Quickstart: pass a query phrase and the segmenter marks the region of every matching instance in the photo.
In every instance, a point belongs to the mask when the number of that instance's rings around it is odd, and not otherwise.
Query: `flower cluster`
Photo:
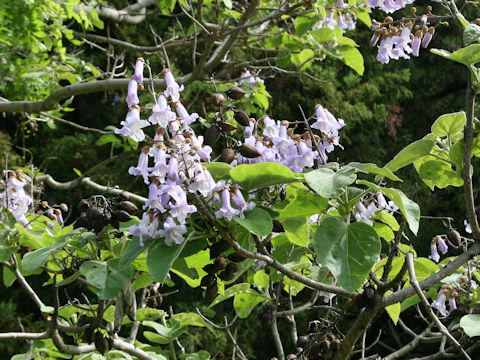
[[[415,1],[413,0],[368,0],[368,3],[369,7],[374,8],[379,8],[385,12],[388,13],[392,13],[405,7],[406,5],[411,4]]]
[[[448,316],[450,312],[452,312],[457,309],[456,301],[455,299],[459,297],[457,292],[453,290],[451,286],[447,285],[443,285],[440,289],[436,300],[432,302],[431,307],[437,309],[442,316]],[[446,305],[447,295],[449,299],[449,311],[447,311]]]
[[[28,178],[20,171],[7,171],[7,182],[5,191],[0,194],[0,199],[2,206],[4,206],[10,211],[17,221],[30,230],[31,228],[25,215],[32,202],[32,198],[27,194],[25,192],[24,188],[27,184],[26,179]]]
[[[326,18],[320,19],[316,26],[312,29],[314,30],[321,29],[324,25],[332,30],[336,29],[349,30],[354,30],[356,27],[356,21],[354,13],[331,10]]]
[[[335,146],[339,146],[339,137],[338,132],[345,124],[342,119],[337,120],[328,110],[324,109],[321,105],[316,105],[316,121],[310,126],[321,131],[321,137],[315,135],[313,140],[309,132],[302,135],[294,134],[294,129],[289,127],[289,121],[276,121],[267,116],[263,117],[263,136],[259,136],[258,131],[258,123],[251,119],[249,124],[244,131],[244,145],[252,146],[259,155],[255,157],[250,157],[240,154],[233,164],[240,163],[276,162],[285,166],[296,172],[300,172],[305,168],[313,167],[315,159],[322,164],[328,159],[327,153],[333,151]],[[319,152],[314,148],[318,148]]]
[[[263,84],[264,80],[259,77],[252,74],[249,70],[245,70],[241,75],[239,81],[238,79],[238,84],[240,85],[245,83],[252,87],[256,86],[258,84]]]
[[[387,212],[391,214],[398,210],[398,206],[391,200],[387,202],[383,194],[377,191],[377,205],[373,201],[366,207],[361,201],[355,205],[354,214],[357,221],[364,222],[372,226],[374,222],[370,218],[378,211],[382,210]]]
[[[444,236],[435,236],[431,242],[431,254],[427,257],[430,259],[437,263],[438,263],[440,259],[440,255],[438,251],[439,249],[441,253],[445,255],[448,251],[448,247],[447,242],[451,247],[455,248],[459,247],[454,244],[447,238],[446,237],[447,241],[445,241]]]

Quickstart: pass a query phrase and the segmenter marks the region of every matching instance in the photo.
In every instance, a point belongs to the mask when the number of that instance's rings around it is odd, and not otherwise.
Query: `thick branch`
[[[155,360],[158,359],[152,356],[151,356],[141,349],[131,344],[121,340],[117,338],[113,338],[113,347],[117,349],[121,350],[142,360]]]
[[[99,192],[117,195],[121,193],[126,194],[130,199],[144,204],[147,200],[146,198],[136,194],[116,188],[105,186],[97,183],[93,181],[88,177],[80,177],[76,179],[66,182],[62,183],[55,180],[51,175],[46,174],[35,177],[34,182],[36,183],[43,182],[48,186],[55,189],[64,190],[69,190],[79,186],[84,185],[93,189]]]
[[[18,332],[0,333],[0,340],[33,340],[46,339],[50,337],[48,330],[47,332],[37,333]]]
[[[137,24],[143,21],[146,17],[146,7],[156,4],[159,0],[137,0],[137,2],[133,4],[128,6],[121,10],[116,9],[112,7],[104,6],[99,6],[94,8],[100,17],[111,20],[115,22],[124,22],[130,24]],[[87,6],[83,6],[82,9],[86,12],[90,12],[93,7]],[[78,12],[80,9],[78,7]]]

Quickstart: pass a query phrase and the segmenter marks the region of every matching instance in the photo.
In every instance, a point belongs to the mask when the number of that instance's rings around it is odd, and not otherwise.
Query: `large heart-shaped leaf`
[[[312,189],[324,198],[335,198],[341,196],[344,192],[346,186],[352,184],[356,179],[356,169],[351,167],[346,167],[334,172],[332,169],[322,168],[309,172],[305,174],[305,180]]]
[[[230,177],[232,178],[233,182],[238,184],[245,189],[252,189],[266,187],[273,185],[285,184],[293,182],[297,180],[293,172],[288,168],[280,164],[269,162],[264,163],[239,165],[230,171]]]
[[[400,151],[391,161],[387,163],[384,167],[389,169],[394,172],[395,171],[414,162],[416,160],[426,155],[430,154],[431,150],[432,150],[435,143],[431,140],[427,139],[422,139],[410,144]]]
[[[187,241],[185,241],[181,244],[173,244],[170,246],[166,245],[164,241],[158,239],[150,248],[148,252],[147,261],[147,265],[151,275],[157,282],[163,283],[173,263],[177,258],[180,254]]]
[[[451,136],[461,132],[464,128],[466,121],[466,117],[465,112],[461,112],[451,113],[442,115],[435,121],[431,128],[433,133],[439,136],[447,136],[445,135]]]
[[[342,218],[336,217],[328,217],[320,224],[314,237],[314,248],[319,262],[328,267],[336,279],[338,284],[348,291],[354,291],[358,289],[368,277],[369,271],[378,259],[381,247],[381,243],[376,231],[372,227],[365,223],[361,222],[350,224],[345,223]]]

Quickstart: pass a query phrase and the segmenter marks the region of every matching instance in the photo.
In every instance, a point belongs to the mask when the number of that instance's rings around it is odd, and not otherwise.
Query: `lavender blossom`
[[[437,298],[433,303],[432,301],[431,307],[437,309],[443,317],[448,315],[448,311],[446,309],[446,303],[445,305],[446,299],[446,292],[448,291],[442,288],[439,291]]]
[[[164,223],[164,229],[158,231],[159,235],[165,237],[165,243],[170,246],[174,243],[177,244],[182,244],[185,240],[183,235],[187,232],[186,226],[182,224],[180,225],[176,224],[173,218],[169,216]]]
[[[165,94],[166,96],[170,96],[173,102],[178,102],[180,97],[179,92],[180,92],[184,89],[183,85],[179,86],[175,80],[170,70],[169,69],[165,69],[162,71],[162,75],[164,75],[167,87]]]
[[[233,216],[239,215],[239,210],[235,209],[231,206],[230,199],[230,193],[228,187],[225,187],[222,192],[222,206],[219,210],[215,212],[215,216],[218,218],[226,218],[230,221],[232,220]]]
[[[119,123],[124,126],[120,129],[115,129],[115,134],[121,134],[125,136],[129,136],[133,140],[137,142],[141,142],[145,139],[145,135],[142,128],[149,126],[149,122],[145,120],[141,120],[140,117],[139,106],[134,106],[128,111],[125,121]]]
[[[134,105],[138,105],[139,103],[139,99],[137,94],[138,88],[138,83],[132,78],[129,82],[128,87],[126,101],[129,108],[133,106]]]
[[[431,243],[431,255],[428,256],[428,258],[432,260],[436,263],[438,263],[440,259],[440,256],[437,249],[436,241],[434,239]]]
[[[133,79],[139,84],[142,84],[143,82],[144,61],[144,59],[140,57],[140,58],[137,59],[135,66],[134,75],[132,78]]]
[[[445,241],[442,236],[437,236],[436,241],[437,239],[438,249],[443,253],[441,254],[446,254],[448,251],[448,247]]]
[[[156,124],[163,128],[167,127],[169,122],[176,119],[176,115],[171,109],[167,102],[167,99],[164,93],[161,93],[158,98],[157,102],[154,106],[152,110],[152,114],[148,119],[152,125]]]

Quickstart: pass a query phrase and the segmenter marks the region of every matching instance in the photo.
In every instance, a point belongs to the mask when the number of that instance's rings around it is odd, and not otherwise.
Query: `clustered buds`
[[[340,348],[341,344],[341,340],[336,337],[333,333],[330,333],[325,336],[316,340],[310,338],[314,336],[304,335],[299,337],[296,344],[297,347],[303,349],[303,351],[309,360],[313,360],[328,359],[332,358],[335,354]]]
[[[428,26],[431,7],[427,7],[426,14],[419,16],[414,16],[410,19],[402,19],[401,23],[397,25],[393,25],[393,17],[387,16],[382,23],[373,20],[372,31],[374,31],[370,43],[371,46],[375,46],[381,38],[378,48],[377,60],[383,64],[389,63],[390,59],[398,60],[399,58],[410,59],[410,54],[417,57],[419,54],[420,47],[427,48],[435,32],[435,26]],[[384,5],[389,4],[388,9],[383,9],[387,12],[392,12],[398,10],[396,7],[397,2],[402,7],[414,1],[385,1]],[[414,26],[416,21],[419,21],[419,25]],[[375,0],[375,4],[381,1]],[[369,4],[373,3],[373,1],[369,1]]]

